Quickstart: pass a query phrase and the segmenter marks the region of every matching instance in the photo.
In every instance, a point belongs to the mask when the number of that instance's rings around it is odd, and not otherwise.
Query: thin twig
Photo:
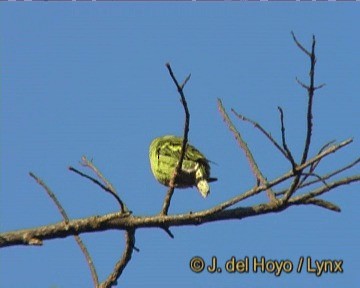
[[[325,84],[327,83],[323,83],[319,85],[315,87],[314,86],[314,90],[317,90],[322,88],[327,85]]]
[[[28,174],[41,186],[42,186],[54,203],[62,216],[66,224],[70,223],[69,217],[68,217],[66,212],[59,201],[58,200],[56,196],[46,184],[38,177],[33,173],[31,172]],[[98,287],[99,284],[97,272],[89,252],[88,251],[85,245],[81,239],[79,235],[74,235],[74,237],[77,243],[84,255],[87,261],[95,287]]]
[[[122,213],[131,213],[126,206],[122,201],[119,196],[106,186],[96,179],[86,174],[71,166],[67,168],[69,169],[69,170],[85,178],[90,180],[94,183],[99,186],[104,190],[109,193],[114,197],[115,197],[116,201],[119,203]],[[127,212],[122,212],[125,211]]]
[[[319,151],[318,154],[322,153],[322,152],[333,144],[337,142],[336,141],[335,139],[330,141],[329,141],[322,146]]]
[[[302,172],[302,175],[305,175],[307,177],[311,176],[317,178],[316,182],[322,182],[326,187],[327,185],[327,183],[324,178],[317,174],[313,172]],[[302,188],[301,187],[299,184],[298,189]]]
[[[301,81],[296,77],[295,79],[297,83],[305,89],[307,90],[309,87]]]
[[[291,152],[288,147],[286,141],[285,127],[284,120],[284,114],[282,109],[279,105],[278,108],[278,109],[280,113],[281,128],[282,142],[283,147],[286,153],[286,157],[290,162],[294,171],[295,171],[297,165],[293,157]]]
[[[227,125],[229,129],[233,134],[239,145],[243,151],[248,161],[250,167],[255,177],[257,183],[261,183],[262,185],[267,186],[267,182],[268,183],[266,179],[262,174],[250,150],[240,134],[235,127],[225,110],[220,99],[218,99],[218,108],[223,119]],[[269,188],[270,189],[266,189],[267,195],[270,201],[275,201],[276,199],[274,194],[272,190]]]
[[[175,187],[175,181],[181,170],[182,165],[186,151],[188,140],[188,136],[190,119],[190,115],[187,104],[183,89],[190,78],[191,74],[186,78],[183,84],[179,85],[179,84],[175,76],[169,63],[166,63],[166,66],[172,79],[176,86],[181,98],[181,102],[183,106],[185,114],[185,120],[183,138],[181,149],[180,157],[169,184],[169,188],[164,199],[163,205],[160,214],[167,215],[170,205],[171,199],[173,195]]]
[[[117,280],[120,276],[128,263],[131,259],[134,248],[135,242],[135,229],[127,229],[125,233],[125,248],[123,254],[121,258],[116,264],[113,271],[108,277],[105,281],[100,284],[100,288],[109,288],[113,286],[116,286],[117,282]]]
[[[303,204],[310,204],[322,207],[323,208],[328,209],[332,211],[339,212],[341,212],[341,208],[336,205],[328,201],[321,199],[317,199],[311,198],[307,200],[305,200]]]
[[[46,192],[51,199],[53,201],[60,213],[66,223],[70,220],[69,219],[65,211],[55,195],[47,185],[38,177],[33,173],[29,171],[29,175],[42,187],[43,187]]]
[[[327,184],[326,186],[322,186],[309,192],[289,199],[289,202],[294,204],[299,203],[304,203],[304,201],[321,195],[339,186],[346,185],[356,181],[359,181],[359,175],[356,175],[348,177]]]
[[[310,57],[311,57],[311,53],[301,45],[301,44],[297,39],[293,31],[291,31],[291,36],[292,34],[293,39],[296,44],[300,49],[301,50]]]
[[[317,154],[320,154],[321,153],[331,145],[335,143],[336,141],[334,140],[332,140],[326,143],[322,146]],[[315,162],[314,164],[310,166],[310,172],[313,172],[316,168],[320,162],[319,160],[319,162]]]
[[[324,181],[331,178],[336,175],[349,169],[353,167],[359,163],[360,163],[360,158],[357,159],[349,164],[337,170],[327,174],[321,177],[322,180]],[[302,184],[299,188],[303,188],[316,183],[320,182],[320,180],[313,180]]]
[[[307,159],[308,154],[311,142],[312,130],[313,124],[312,119],[313,121],[313,116],[312,112],[313,102],[314,93],[315,89],[314,90],[315,84],[314,86],[315,78],[314,80],[315,74],[315,67],[316,61],[315,50],[316,40],[314,35],[313,37],[311,54],[307,56],[309,56],[311,61],[310,74],[310,85],[307,89],[308,93],[308,99],[307,120],[307,130],[303,153],[301,161],[301,164],[305,163]],[[295,37],[294,35],[294,39],[297,45],[300,47]]]
[[[169,227],[165,226],[161,226],[160,228],[162,229],[167,233],[170,238],[174,239],[174,236],[172,232],[171,232]]]
[[[306,181],[309,175],[311,175],[311,173],[313,173],[320,162],[320,161],[313,163],[309,168],[309,173],[306,173],[301,176],[303,176],[298,186],[299,186],[300,189],[302,185]],[[335,140],[331,140],[322,146],[319,151],[318,154],[322,153],[324,150],[334,143],[335,143]]]
[[[113,196],[119,204],[122,213],[126,213],[130,212],[126,205],[121,199],[113,186],[103,175],[97,167],[90,161],[85,157],[87,156],[82,156],[81,161],[82,159],[81,165],[82,165],[91,169],[101,180],[105,185],[102,184],[97,180],[79,171],[72,167],[68,168],[72,171],[92,181],[98,185]]]
[[[268,132],[257,122],[242,115],[237,113],[234,109],[231,109],[231,110],[239,119],[249,123],[253,124],[253,126],[261,131],[280,152],[287,158],[286,152],[277,142],[272,136],[269,132]]]

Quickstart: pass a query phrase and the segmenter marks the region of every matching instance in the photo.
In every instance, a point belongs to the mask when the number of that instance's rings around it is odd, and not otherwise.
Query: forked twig
[[[304,173],[303,172],[303,176],[299,184],[299,187],[300,189],[307,179],[309,175],[314,172],[317,166],[319,165],[320,161],[319,161],[312,164],[309,169],[309,173],[304,175]],[[332,144],[335,143],[335,140],[332,140],[328,142],[321,147],[318,153],[319,154],[321,153]]]
[[[327,174],[321,177],[322,180],[325,181],[340,173],[341,173],[355,166],[359,163],[360,163],[360,158],[357,159],[349,164],[337,170]],[[299,188],[303,188],[316,183],[320,182],[320,180],[311,180],[313,181],[309,181],[302,184]]]
[[[310,57],[310,60],[311,64],[309,76],[310,76],[310,86],[306,87],[306,88],[308,92],[308,97],[307,120],[307,130],[303,153],[301,161],[301,164],[305,163],[307,159],[308,154],[311,142],[311,141],[313,122],[312,123],[313,117],[312,110],[313,104],[313,100],[315,88],[314,81],[315,83],[315,71],[316,59],[315,50],[316,40],[314,35],[313,34],[312,45],[312,49],[310,54],[310,56],[308,50],[306,54]],[[300,47],[294,35],[293,33],[293,35],[294,39],[297,45]]]
[[[309,199],[314,198],[323,194],[330,190],[331,190],[339,186],[346,185],[347,185],[353,182],[359,181],[360,176],[356,175],[348,177],[329,183],[325,186],[320,187],[309,192],[292,198],[288,201],[296,204],[300,204]]]
[[[267,187],[268,183],[266,179],[263,175],[258,166],[251,152],[246,143],[243,139],[241,135],[235,127],[225,110],[220,99],[218,99],[218,108],[223,119],[227,125],[230,131],[232,132],[240,147],[243,151],[248,161],[250,167],[255,177],[257,183],[261,183],[263,185]],[[272,188],[269,188],[265,190],[270,201],[275,201],[276,199],[274,193],[271,189]]]
[[[113,186],[103,175],[97,167],[90,161],[84,156],[82,156],[81,161],[82,159],[81,165],[82,165],[91,169],[99,178],[104,184],[92,177],[70,166],[69,170],[81,176],[90,180],[99,186],[105,191],[111,194],[116,200],[119,204],[122,213],[128,213],[130,212],[126,205],[121,199]]]
[[[312,47],[311,52],[307,51],[297,40],[294,33],[292,32],[293,38],[296,44],[310,59],[310,70],[309,75],[310,81],[310,85],[308,86],[304,84],[298,80],[297,81],[302,87],[306,89],[308,93],[307,112],[307,118],[306,116],[307,121],[306,136],[303,153],[301,159],[300,165],[304,164],[307,160],[310,147],[311,143],[312,132],[313,122],[313,116],[312,112],[313,106],[313,100],[315,88],[315,73],[316,57],[315,52],[316,40],[314,34],[312,40]],[[298,188],[299,184],[301,184],[301,180],[302,170],[301,169],[297,175],[294,178],[292,183],[289,189],[285,193],[281,201],[288,201]]]
[[[244,121],[253,124],[253,126],[261,131],[280,152],[287,158],[287,156],[286,152],[277,142],[272,136],[269,132],[268,132],[257,122],[253,120],[238,113],[232,108],[231,110],[239,119]]]
[[[180,172],[184,158],[188,141],[188,136],[190,119],[190,115],[187,104],[183,89],[190,78],[191,74],[187,76],[184,82],[180,85],[177,80],[175,76],[169,63],[166,63],[166,66],[172,79],[175,84],[180,95],[181,102],[183,106],[185,114],[185,120],[183,138],[181,149],[180,157],[169,184],[169,188],[164,199],[163,205],[160,214],[167,216],[170,205],[171,199],[173,195],[175,187],[175,181]]]
[[[281,176],[267,183],[267,186],[263,185],[254,187],[251,189],[224,202],[210,209],[211,212],[214,213],[221,211],[233,206],[242,201],[260,193],[266,190],[266,189],[274,187],[279,184],[295,176],[294,171],[292,170],[286,173]],[[334,153],[340,149],[345,147],[353,142],[353,139],[348,139],[336,145],[334,145],[325,150],[321,153],[310,159],[305,163],[297,167],[298,171],[301,171],[308,167],[314,163],[333,153]],[[284,194],[287,190],[280,194]]]

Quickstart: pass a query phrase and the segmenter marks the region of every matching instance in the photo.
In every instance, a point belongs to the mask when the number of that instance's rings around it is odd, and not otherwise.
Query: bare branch
[[[308,154],[311,142],[312,131],[313,121],[312,123],[313,117],[312,110],[314,93],[315,89],[314,83],[316,58],[315,53],[315,47],[316,43],[315,36],[313,36],[311,54],[309,55],[307,51],[307,53],[310,58],[311,62],[310,73],[310,85],[307,90],[308,90],[308,98],[307,119],[307,130],[303,153],[301,161],[301,164],[305,163],[307,159]],[[295,37],[293,32],[293,36],[294,40],[300,49],[304,51],[302,46],[301,45],[299,46],[298,42]]]
[[[282,144],[284,149],[286,153],[286,157],[290,162],[294,171],[295,171],[297,164],[296,164],[291,152],[288,147],[286,143],[285,127],[284,122],[284,116],[282,108],[279,106],[278,105],[278,109],[280,113],[281,126]]]
[[[309,173],[302,173],[302,179],[301,179],[299,184],[298,187],[301,188],[303,184],[311,174],[312,173],[313,173],[320,162],[321,161],[315,162],[311,165],[310,164]],[[323,145],[320,149],[318,153],[319,154],[332,144],[335,143],[335,140],[332,140]]]
[[[70,220],[69,219],[65,211],[55,195],[47,185],[38,177],[33,173],[29,171],[29,175],[41,186],[42,186],[48,195],[54,203],[59,211],[63,218],[66,223]]]
[[[295,43],[310,59],[309,86],[296,79],[296,80],[307,92],[306,135],[300,164],[296,163],[286,141],[285,127],[283,110],[279,107],[281,126],[282,146],[258,123],[231,110],[239,119],[250,123],[268,138],[273,145],[289,160],[292,166],[291,170],[270,181],[261,172],[249,148],[229,117],[219,98],[218,101],[218,108],[223,119],[245,155],[256,181],[255,185],[250,189],[206,210],[174,215],[168,215],[172,197],[175,189],[177,176],[181,171],[188,142],[190,115],[183,90],[191,75],[187,76],[181,85],[179,84],[169,63],[165,65],[180,95],[180,99],[184,109],[185,115],[184,131],[179,160],[173,172],[163,203],[161,212],[151,216],[134,216],[120,198],[112,185],[95,166],[95,165],[84,156],[82,158],[82,164],[92,170],[98,176],[98,180],[72,167],[69,170],[91,181],[113,196],[120,205],[121,211],[100,216],[95,216],[79,219],[70,220],[62,206],[55,195],[43,181],[32,173],[30,174],[45,190],[57,207],[65,221],[34,228],[0,233],[0,248],[18,245],[42,245],[45,240],[74,236],[88,262],[95,287],[109,288],[117,284],[118,279],[131,259],[133,250],[138,251],[135,245],[135,229],[156,227],[162,229],[172,238],[174,237],[169,228],[177,226],[199,225],[212,222],[233,219],[239,220],[249,217],[280,212],[292,206],[307,205],[313,205],[336,212],[341,212],[340,207],[333,203],[318,197],[340,186],[360,182],[360,175],[354,175],[328,183],[327,180],[336,175],[351,168],[360,163],[360,158],[341,168],[322,176],[315,172],[321,160],[353,142],[352,138],[333,145],[334,140],[325,144],[316,155],[309,159],[309,154],[313,130],[313,104],[314,92],[326,84],[315,86],[315,66],[316,62],[315,51],[316,41],[313,35],[311,52],[304,48],[302,44],[296,39],[295,34],[291,32]],[[98,277],[90,255],[79,236],[82,233],[91,233],[108,230],[125,230],[125,247],[121,258],[116,264],[107,279],[99,285]],[[270,201],[249,207],[240,207],[236,204],[265,191]],[[292,180],[290,186],[284,191],[274,193],[280,184],[288,180]],[[320,184],[310,188],[308,192],[295,196],[294,193],[313,184]],[[316,177],[314,181],[308,181],[308,177]]]
[[[246,192],[205,211],[193,213],[177,215],[157,215],[153,217],[136,217],[128,213],[112,213],[102,216],[95,216],[76,220],[72,220],[67,224],[63,222],[30,229],[7,232],[0,234],[0,247],[4,247],[18,245],[35,245],[43,240],[61,238],[82,233],[108,230],[113,229],[122,229],[146,227],[150,227],[192,225],[196,225],[202,220],[197,217],[212,215],[212,220],[217,217],[219,212],[224,211],[229,207],[251,196],[255,195],[284,181],[294,176],[293,172],[292,170],[269,182],[267,186],[262,185],[251,189]],[[338,144],[330,147],[298,167],[297,169],[302,170],[330,154],[352,143],[353,139],[348,139]],[[256,208],[244,208],[247,216],[256,215],[253,211],[261,211],[265,213],[273,212],[280,207],[284,207],[275,202],[265,206],[262,204]],[[339,185],[350,184],[350,183],[360,181],[360,174],[343,180]],[[293,201],[294,197],[290,202],[296,204],[302,201],[297,197],[298,201]],[[233,216],[236,218],[240,213],[238,210]],[[331,186],[330,182],[328,189],[334,188],[337,186]],[[312,195],[306,199],[314,197],[318,195]],[[263,206],[265,210],[258,208]],[[228,218],[231,215],[226,214]]]
[[[305,177],[309,177],[310,176],[317,178],[316,182],[322,182],[326,187],[327,185],[327,184],[324,178],[317,174],[313,172],[308,172],[310,173],[304,172],[302,172],[302,175],[305,175]],[[302,188],[301,187],[299,183],[298,189]]]
[[[0,247],[4,247],[18,245],[29,245],[24,239],[25,236],[32,238],[43,240],[67,237],[76,234],[108,230],[113,229],[122,230],[157,227],[165,225],[169,227],[174,226],[179,226],[200,225],[206,223],[231,219],[243,219],[249,217],[282,211],[293,205],[308,204],[308,200],[323,194],[337,187],[360,181],[360,175],[351,176],[328,184],[328,187],[321,187],[303,195],[294,197],[285,202],[278,204],[280,202],[269,202],[256,205],[249,207],[239,207],[232,209],[218,210],[210,209],[192,213],[172,215],[162,215],[158,214],[153,216],[135,216],[131,215],[125,216],[121,213],[113,213],[102,216],[97,216],[72,220],[66,225],[62,222],[50,225],[29,229],[13,231],[0,234]]]
[[[310,88],[308,86],[301,81],[296,77],[295,79],[297,83],[305,89],[307,90]]]
[[[223,119],[226,123],[229,129],[233,134],[234,135],[237,142],[243,151],[247,159],[251,169],[255,177],[257,184],[259,181],[262,185],[267,186],[267,181],[265,177],[264,177],[259,169],[253,156],[245,141],[242,138],[242,137],[233,124],[225,110],[220,99],[218,99],[218,108],[221,114]],[[273,192],[269,187],[268,189],[266,189],[267,194],[270,201],[275,201],[276,199]]]
[[[323,194],[339,186],[351,184],[350,183],[356,182],[360,180],[360,175],[354,175],[356,176],[347,177],[340,180],[329,183],[325,186],[323,186],[310,192],[294,197],[293,198],[289,200],[289,202],[294,203],[303,203],[307,200],[311,198],[314,198]]]
[[[257,186],[218,205],[211,209],[213,212],[217,212],[223,210],[236,204],[248,198],[258,194],[264,191],[268,188],[271,188],[295,176],[294,171],[292,170],[279,177],[267,183],[267,186],[263,185]],[[352,143],[353,139],[348,139],[336,145],[334,145],[325,150],[321,153],[310,159],[304,164],[297,167],[297,171],[302,171],[311,165],[315,162],[320,160],[330,154],[335,152],[344,147]],[[281,193],[284,194],[285,192]]]
[[[292,31],[293,38],[298,47],[310,57],[311,62],[310,73],[309,72],[310,78],[310,85],[308,86],[304,85],[301,81],[297,80],[300,85],[307,89],[308,93],[307,118],[307,124],[306,137],[304,145],[304,148],[300,164],[304,164],[307,160],[310,147],[311,143],[312,132],[313,122],[312,123],[313,117],[312,110],[314,93],[315,89],[314,83],[315,69],[316,60],[315,53],[315,47],[316,43],[315,36],[313,36],[312,47],[311,53],[308,52],[297,40],[293,32]],[[294,178],[292,183],[288,190],[285,193],[281,201],[288,201],[291,197],[296,191],[299,185],[302,172],[301,169],[298,174]]]
[[[335,212],[341,212],[341,208],[336,205],[328,201],[321,199],[317,199],[311,198],[307,200],[305,200],[303,204],[310,204],[318,206]]]
[[[280,152],[287,158],[286,152],[277,142],[272,136],[272,135],[263,128],[259,123],[252,120],[242,115],[237,113],[234,109],[231,109],[231,110],[239,119],[249,123],[253,124],[253,126],[261,131]]]
[[[180,172],[185,154],[188,141],[188,136],[190,119],[190,115],[187,104],[183,89],[186,84],[190,78],[191,74],[186,78],[182,85],[179,84],[175,76],[169,63],[167,63],[166,66],[172,79],[176,86],[181,98],[181,102],[183,106],[185,114],[185,120],[183,138],[180,156],[179,161],[176,167],[172,178],[169,184],[169,188],[166,194],[160,214],[167,215],[170,205],[171,199],[173,195],[175,187],[175,180]]]
[[[135,241],[135,230],[133,229],[128,229],[125,233],[125,248],[123,254],[121,258],[116,264],[113,271],[106,280],[102,284],[101,282],[100,288],[109,288],[116,285],[117,284],[117,280],[121,275],[126,266],[131,259],[132,253],[134,249]]]
[[[293,31],[291,31],[291,36],[292,34],[293,39],[296,44],[300,49],[301,50],[310,57],[311,57],[311,53],[302,46],[302,45],[297,39]]]
[[[112,184],[107,180],[96,166],[84,156],[82,156],[82,160],[81,164],[85,167],[87,167],[91,169],[102,181],[105,185],[104,185],[97,180],[78,170],[72,167],[69,167],[69,170],[78,174],[81,176],[86,178],[90,180],[101,187],[104,190],[112,195],[120,205],[121,212],[125,213],[129,213],[130,212],[126,205],[121,199]]]
[[[332,140],[326,143],[322,146],[317,154],[320,154],[321,153],[327,148],[331,145],[335,143],[336,141],[334,140]],[[319,162],[315,162],[314,164],[310,166],[310,172],[314,171],[320,162],[319,160]]]
[[[320,149],[318,153],[319,154],[321,153],[331,145],[335,143],[336,141],[337,140],[332,140],[328,142],[323,145]]]
[[[317,180],[309,181],[305,183],[304,183],[298,188],[303,188],[313,184],[315,184],[321,181],[325,181],[340,173],[345,171],[355,166],[359,163],[360,163],[360,158],[357,159],[349,164],[339,169],[325,175],[320,177],[323,180]]]
[[[170,238],[174,239],[174,235],[173,234],[170,230],[169,227],[163,226],[161,227],[160,228],[164,230]]]
[[[89,252],[88,251],[85,245],[81,239],[79,235],[75,234],[73,235],[78,245],[83,253],[85,257],[91,273],[95,288],[96,286],[97,288],[99,284],[98,277],[96,270]],[[68,224],[70,220],[69,219],[66,212],[63,208],[61,204],[58,200],[56,196],[46,184],[38,177],[33,173],[31,172],[28,174],[41,186],[42,186],[57,207],[64,220],[66,224]]]
[[[324,83],[323,83],[319,85],[315,87],[314,86],[314,90],[317,90],[322,88],[327,85]]]

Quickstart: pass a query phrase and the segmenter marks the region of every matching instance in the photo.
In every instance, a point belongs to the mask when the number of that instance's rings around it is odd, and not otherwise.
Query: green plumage
[[[155,138],[150,145],[149,151],[149,155],[152,172],[157,180],[163,185],[168,186],[173,175],[180,157],[182,142],[182,138],[171,135],[167,135],[161,137]],[[175,181],[175,187],[182,188],[186,188],[196,186],[199,191],[204,198],[209,194],[210,190],[208,182],[216,181],[216,178],[210,178],[210,167],[209,162],[203,154],[193,146],[187,143],[186,153],[185,153],[181,171]]]

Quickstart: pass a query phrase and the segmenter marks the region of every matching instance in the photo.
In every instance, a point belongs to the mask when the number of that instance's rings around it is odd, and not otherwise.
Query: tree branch
[[[117,280],[121,275],[126,266],[131,259],[132,253],[134,249],[135,241],[135,230],[133,229],[127,229],[125,233],[125,248],[123,254],[121,258],[116,264],[113,271],[106,280],[102,284],[101,282],[100,288],[106,288],[110,287],[118,285],[117,284]]]
[[[312,48],[311,53],[304,48],[297,40],[293,32],[292,33],[293,39],[298,47],[306,54],[310,57],[310,70],[309,74],[310,78],[310,85],[308,86],[304,85],[304,84],[297,80],[300,85],[308,91],[307,119],[307,129],[303,152],[300,164],[304,164],[307,160],[310,147],[311,141],[313,122],[312,123],[313,117],[312,110],[313,104],[313,100],[315,88],[314,83],[316,58],[315,54],[315,50],[316,40],[314,34],[312,41]],[[294,177],[293,181],[290,187],[284,195],[282,199],[284,201],[288,201],[290,198],[296,191],[299,185],[302,172],[300,169],[300,173]]]
[[[297,165],[293,157],[291,152],[288,147],[286,141],[285,129],[284,118],[284,114],[282,109],[279,105],[278,108],[278,109],[280,113],[281,128],[282,142],[283,147],[286,153],[286,157],[290,162],[294,171],[295,171]]]
[[[167,227],[200,225],[207,223],[232,219],[240,220],[249,217],[282,211],[294,205],[310,204],[307,201],[311,198],[319,196],[339,186],[346,185],[360,181],[360,175],[356,175],[335,182],[329,183],[327,187],[321,187],[303,195],[297,196],[291,199],[287,202],[282,202],[281,205],[274,205],[274,202],[269,202],[256,205],[249,207],[240,207],[218,211],[211,209],[184,214],[144,216],[139,216],[129,215],[125,217],[120,213],[113,213],[102,216],[96,216],[85,218],[72,220],[66,225],[62,222],[29,229],[13,231],[0,234],[0,247],[4,247],[18,245],[32,245],[24,238],[33,238],[42,240],[46,240],[67,237],[82,233],[90,233],[114,229],[118,230],[122,230],[146,228],[158,228],[165,224]]]
[[[312,130],[313,122],[312,124],[313,117],[312,110],[314,93],[315,89],[314,83],[316,58],[315,54],[315,50],[316,40],[314,35],[313,34],[312,47],[311,54],[307,53],[306,53],[310,58],[311,64],[310,71],[309,76],[310,74],[310,86],[306,87],[308,92],[308,98],[307,119],[307,130],[305,142],[304,149],[301,161],[301,164],[305,163],[307,159],[308,154],[311,142]],[[303,46],[299,46],[293,32],[293,37],[298,47],[302,47]]]
[[[341,208],[336,205],[328,201],[326,201],[322,199],[317,199],[311,198],[309,199],[304,201],[304,204],[310,204],[318,206],[335,212],[341,212]]]
[[[58,200],[56,196],[46,184],[38,177],[33,173],[31,172],[28,174],[41,186],[42,186],[57,207],[65,222],[65,224],[69,224],[70,221],[68,217],[66,212],[59,201]],[[98,287],[99,284],[98,277],[93,261],[85,245],[81,239],[79,235],[75,234],[73,235],[77,243],[84,255],[88,264],[95,287]]]
[[[251,169],[255,177],[257,183],[261,183],[262,185],[267,186],[267,181],[265,177],[264,177],[259,169],[253,156],[245,141],[244,141],[242,137],[233,124],[225,110],[220,99],[218,99],[218,108],[223,119],[227,125],[229,129],[233,134],[239,145],[243,151],[247,159]],[[276,199],[273,191],[269,188],[270,189],[266,189],[267,194],[270,201],[275,201]]]
[[[272,136],[272,135],[263,128],[259,123],[252,120],[242,115],[237,113],[234,109],[231,109],[231,110],[239,119],[249,123],[253,124],[253,126],[261,131],[280,152],[287,158],[287,156],[286,152],[277,142]]]
[[[135,235],[136,229],[151,228],[160,228],[173,238],[170,227],[180,226],[199,225],[207,223],[234,219],[239,220],[254,216],[280,212],[292,206],[305,205],[312,205],[340,213],[340,207],[335,204],[318,197],[340,186],[360,182],[360,175],[355,175],[327,183],[328,179],[360,163],[360,158],[345,166],[322,176],[316,173],[316,168],[322,159],[352,143],[353,139],[348,139],[337,144],[330,142],[324,145],[316,155],[311,158],[309,156],[312,135],[313,121],[313,103],[314,91],[321,88],[324,84],[315,87],[314,81],[316,59],[315,54],[315,37],[313,36],[311,53],[301,45],[292,31],[294,42],[310,59],[310,82],[308,86],[296,79],[301,86],[308,91],[306,136],[300,164],[296,162],[286,142],[283,110],[279,106],[281,124],[282,148],[276,141],[260,124],[241,115],[232,110],[236,117],[251,124],[268,138],[273,145],[291,162],[292,166],[291,170],[272,180],[268,181],[259,168],[248,146],[230,119],[220,99],[218,99],[218,108],[223,119],[245,155],[256,181],[252,188],[206,210],[173,215],[168,215],[169,208],[176,184],[176,179],[181,170],[188,141],[190,115],[183,89],[190,78],[190,74],[180,86],[169,64],[165,64],[170,75],[177,88],[185,114],[184,132],[180,156],[164,199],[161,212],[151,216],[136,216],[131,213],[118,195],[115,189],[94,164],[85,157],[82,158],[82,164],[90,169],[96,174],[100,181],[72,167],[68,168],[73,172],[91,181],[113,196],[120,205],[120,211],[100,216],[95,216],[79,219],[70,220],[60,203],[54,194],[43,181],[32,173],[30,174],[45,190],[56,205],[64,220],[58,223],[27,229],[0,233],[0,248],[18,245],[42,245],[43,241],[53,239],[74,236],[85,256],[91,271],[95,287],[107,288],[117,284],[117,280],[132,257],[133,250],[138,250],[135,246]],[[98,277],[90,256],[85,246],[78,235],[84,233],[92,233],[108,230],[125,230],[125,248],[121,258],[105,281],[99,285]],[[237,206],[240,202],[265,191],[270,201],[249,207],[241,207]],[[322,186],[316,188],[312,187],[309,191],[294,197],[295,192],[311,185],[322,183]],[[278,186],[289,179],[293,180],[286,190],[274,193]],[[314,181],[307,181],[309,176],[316,177]]]
[[[166,66],[172,79],[175,84],[180,95],[181,102],[183,106],[185,114],[185,120],[183,138],[182,144],[179,161],[176,167],[172,178],[169,184],[169,188],[167,192],[163,203],[162,210],[160,213],[162,215],[167,215],[172,197],[174,192],[175,186],[175,180],[180,172],[185,154],[188,141],[188,136],[190,119],[190,115],[187,104],[183,89],[186,84],[190,78],[191,74],[187,76],[187,77],[181,86],[179,84],[175,76],[169,63],[167,63]]]
[[[84,156],[83,156],[81,160],[82,160],[81,164],[85,167],[87,167],[93,171],[105,185],[96,179],[70,166],[69,170],[87,179],[91,180],[91,181],[99,186],[105,191],[111,194],[116,200],[119,204],[122,213],[131,213],[124,202],[121,199],[113,186],[103,175],[97,167],[90,161]]]

